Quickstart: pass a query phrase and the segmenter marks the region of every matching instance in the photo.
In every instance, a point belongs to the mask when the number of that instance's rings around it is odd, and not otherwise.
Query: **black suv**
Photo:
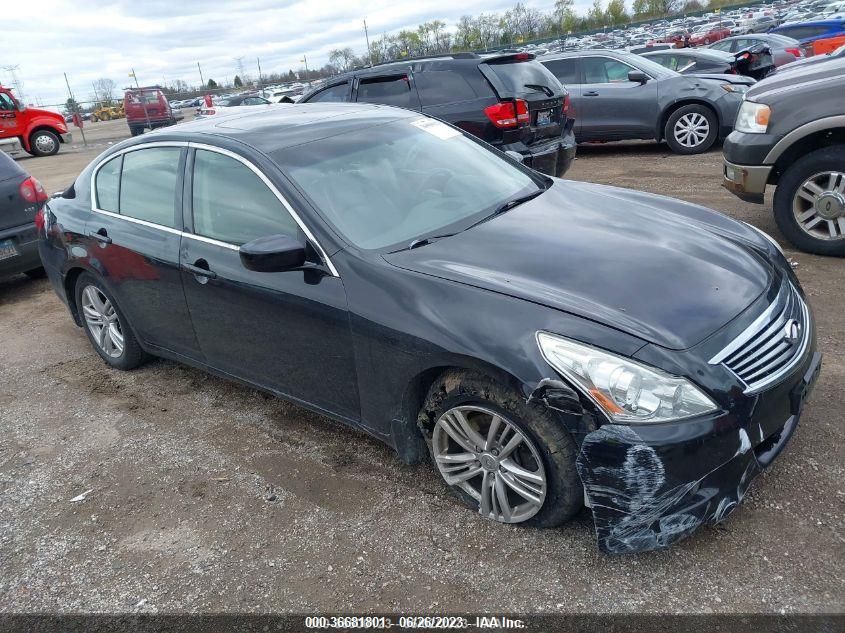
[[[781,233],[799,249],[823,255],[845,256],[845,99],[845,59],[832,59],[816,64],[798,67],[793,71],[787,67],[777,74],[758,83],[748,91],[738,114],[734,130],[724,142],[724,186],[743,200],[763,204],[766,185],[776,185],[773,200],[774,215]]]
[[[419,111],[457,126],[503,151],[517,152],[526,166],[551,176],[562,176],[568,169],[575,155],[574,121],[569,115],[569,94],[552,74],[536,61],[534,55],[523,53],[478,56],[472,52],[405,60],[356,70],[331,79],[326,84],[304,96],[299,103],[352,101],[391,105]]]
[[[0,150],[0,278],[24,272],[31,277],[43,276],[43,270],[37,248],[36,215],[38,208],[46,202],[48,197],[40,183],[32,177],[4,152]]]

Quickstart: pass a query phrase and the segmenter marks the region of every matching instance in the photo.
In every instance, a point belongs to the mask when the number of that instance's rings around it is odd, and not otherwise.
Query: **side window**
[[[628,72],[634,69],[629,66],[614,59],[597,57],[595,58],[584,58],[583,63],[585,83],[589,84],[604,83],[619,83],[628,82]]]
[[[112,159],[103,165],[97,173],[96,180],[96,191],[97,209],[119,213],[118,199],[119,193],[119,185],[121,173],[121,168],[123,156],[122,155]]]
[[[574,85],[580,83],[578,64],[578,58],[551,60],[543,62],[546,67],[564,86],[569,85]]]
[[[181,148],[175,147],[159,147],[132,151],[124,154],[119,198],[120,202],[120,214],[169,227],[175,227],[176,199]]]
[[[308,102],[343,102],[347,101],[349,89],[348,83],[344,83],[329,87],[318,92],[309,99]]]
[[[477,96],[471,85],[458,72],[442,71],[425,71],[413,74],[419,95],[423,105],[433,105],[463,101],[474,100]],[[359,89],[359,101],[360,99],[360,87]]]
[[[648,56],[647,58],[658,63],[660,65],[673,70],[675,69],[677,64],[677,60],[676,56],[670,55],[655,55],[653,56]]]
[[[8,94],[4,93],[0,93],[0,111],[15,111],[16,107],[14,102]]]
[[[243,105],[264,105],[269,103],[268,101],[262,98],[256,97],[249,97],[243,100]]]
[[[197,149],[194,162],[192,201],[194,230],[196,234],[236,245],[240,245],[260,237],[279,234],[297,235],[300,229],[291,215],[275,195],[253,171],[239,161],[219,153]]]
[[[357,101],[380,104],[391,105],[408,108],[412,108],[411,87],[408,76],[403,74],[398,76],[381,77],[361,80],[357,92]]]
[[[676,66],[675,70],[681,73],[686,72],[692,69],[696,66],[696,60],[688,56],[680,55],[676,57]]]

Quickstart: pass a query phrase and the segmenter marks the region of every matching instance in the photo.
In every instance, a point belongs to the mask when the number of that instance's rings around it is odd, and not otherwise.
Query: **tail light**
[[[43,233],[45,226],[44,207],[40,207],[37,211],[34,217],[34,223],[38,233]]]
[[[803,57],[803,55],[802,51],[798,48],[784,48],[785,52],[789,53],[795,56],[796,57]]]
[[[514,101],[503,102],[491,105],[484,109],[484,113],[497,128],[506,129],[518,127],[521,124],[527,124],[530,120],[527,101],[517,99]]]
[[[41,203],[46,202],[49,198],[40,182],[33,177],[29,177],[20,184],[19,191],[22,198],[29,203]]]
[[[516,119],[518,125],[523,124],[530,124],[530,117],[527,102],[518,98],[515,102],[516,106]]]
[[[570,109],[571,102],[569,94],[566,94],[564,98],[562,109],[562,119],[568,118],[568,116]]]

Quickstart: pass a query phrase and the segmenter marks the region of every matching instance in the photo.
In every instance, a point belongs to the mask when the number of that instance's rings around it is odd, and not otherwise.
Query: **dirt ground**
[[[817,317],[819,346],[825,353],[822,375],[789,448],[754,484],[743,505],[722,526],[705,528],[667,551],[612,557],[598,553],[587,511],[563,528],[545,531],[493,524],[459,505],[429,467],[404,467],[386,446],[331,421],[258,392],[170,362],[154,361],[129,374],[107,369],[46,283],[21,276],[0,283],[0,611],[127,611],[432,612],[491,611],[528,612],[835,613],[845,608],[845,480],[843,476],[845,351],[845,262],[798,253],[787,246]],[[568,177],[625,186],[678,197],[715,208],[766,230],[783,243],[771,216],[771,207],[743,203],[720,188],[720,151],[692,157],[672,156],[664,146],[638,143],[583,147]],[[91,148],[65,147],[57,157],[20,160],[51,191],[65,187],[94,155],[128,134],[124,121],[90,124],[86,130]],[[70,500],[90,490],[83,502]]]

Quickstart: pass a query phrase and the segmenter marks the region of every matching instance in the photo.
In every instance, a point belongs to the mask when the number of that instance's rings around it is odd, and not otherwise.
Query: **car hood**
[[[541,304],[610,326],[662,347],[682,350],[697,344],[745,310],[771,283],[772,267],[755,232],[743,224],[708,209],[669,198],[612,187],[556,179],[547,193],[463,232],[414,249],[383,255],[385,260],[394,266],[478,287]]]

